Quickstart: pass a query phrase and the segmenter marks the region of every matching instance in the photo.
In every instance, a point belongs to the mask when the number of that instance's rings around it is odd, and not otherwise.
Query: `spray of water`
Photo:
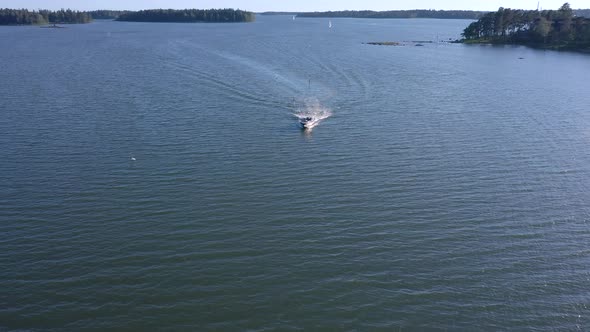
[[[307,98],[300,102],[295,102],[293,115],[298,118],[303,118],[310,117],[315,120],[313,127],[314,127],[320,124],[321,121],[328,118],[333,115],[332,110],[320,104],[319,100],[315,98]],[[308,127],[310,130],[312,127]]]

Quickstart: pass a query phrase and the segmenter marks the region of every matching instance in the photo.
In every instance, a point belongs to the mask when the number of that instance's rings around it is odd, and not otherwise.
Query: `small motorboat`
[[[307,116],[309,117],[303,117],[299,118],[299,122],[303,130],[304,129],[310,129],[316,126],[320,120],[316,118],[311,117]]]

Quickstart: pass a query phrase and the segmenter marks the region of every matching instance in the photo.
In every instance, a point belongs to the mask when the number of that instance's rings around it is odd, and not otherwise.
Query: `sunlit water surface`
[[[414,42],[456,39],[469,20],[381,20],[335,19],[312,19],[260,16],[253,24],[167,24],[98,22],[59,29],[31,27],[1,27],[0,40],[0,330],[137,330],[203,331],[262,330],[586,330],[590,328],[590,56],[513,47],[496,47]],[[310,113],[324,118],[312,131],[299,130],[297,117]],[[400,41],[404,46],[373,46],[362,43],[373,41]]]

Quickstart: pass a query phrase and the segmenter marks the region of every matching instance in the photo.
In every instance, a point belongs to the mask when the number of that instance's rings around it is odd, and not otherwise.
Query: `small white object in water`
[[[132,162],[133,161],[136,161],[136,158],[135,157],[131,157]]]

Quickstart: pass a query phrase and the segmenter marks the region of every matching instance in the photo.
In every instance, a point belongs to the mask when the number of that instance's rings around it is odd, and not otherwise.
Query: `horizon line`
[[[374,10],[375,9],[341,9],[335,10],[313,11],[283,10],[269,10],[259,11],[237,8],[222,7],[214,8],[197,8],[195,7],[191,8],[187,7],[183,8],[171,8],[173,7],[166,8],[162,7],[158,8],[125,9],[116,9],[108,8],[85,10],[70,8],[71,7],[57,9],[39,8],[16,8],[0,7],[0,9],[11,9],[15,10],[22,9],[34,11],[37,10],[51,10],[55,11],[60,10],[71,10],[85,12],[104,10],[111,11],[129,11],[152,10],[165,9],[182,10],[186,9],[209,10],[231,9],[238,10],[249,11],[255,13],[265,13],[269,12],[282,13],[317,13],[332,12],[355,11],[357,12],[362,11],[385,12],[392,11],[415,11],[419,10],[438,11],[460,11],[483,12],[490,12],[495,10],[458,9],[438,9],[428,8],[400,9]],[[520,8],[502,7],[502,6],[498,8],[521,10],[539,10],[537,9],[528,9]],[[573,8],[573,10],[589,10],[590,8]],[[558,10],[556,9],[541,9],[544,10]]]

